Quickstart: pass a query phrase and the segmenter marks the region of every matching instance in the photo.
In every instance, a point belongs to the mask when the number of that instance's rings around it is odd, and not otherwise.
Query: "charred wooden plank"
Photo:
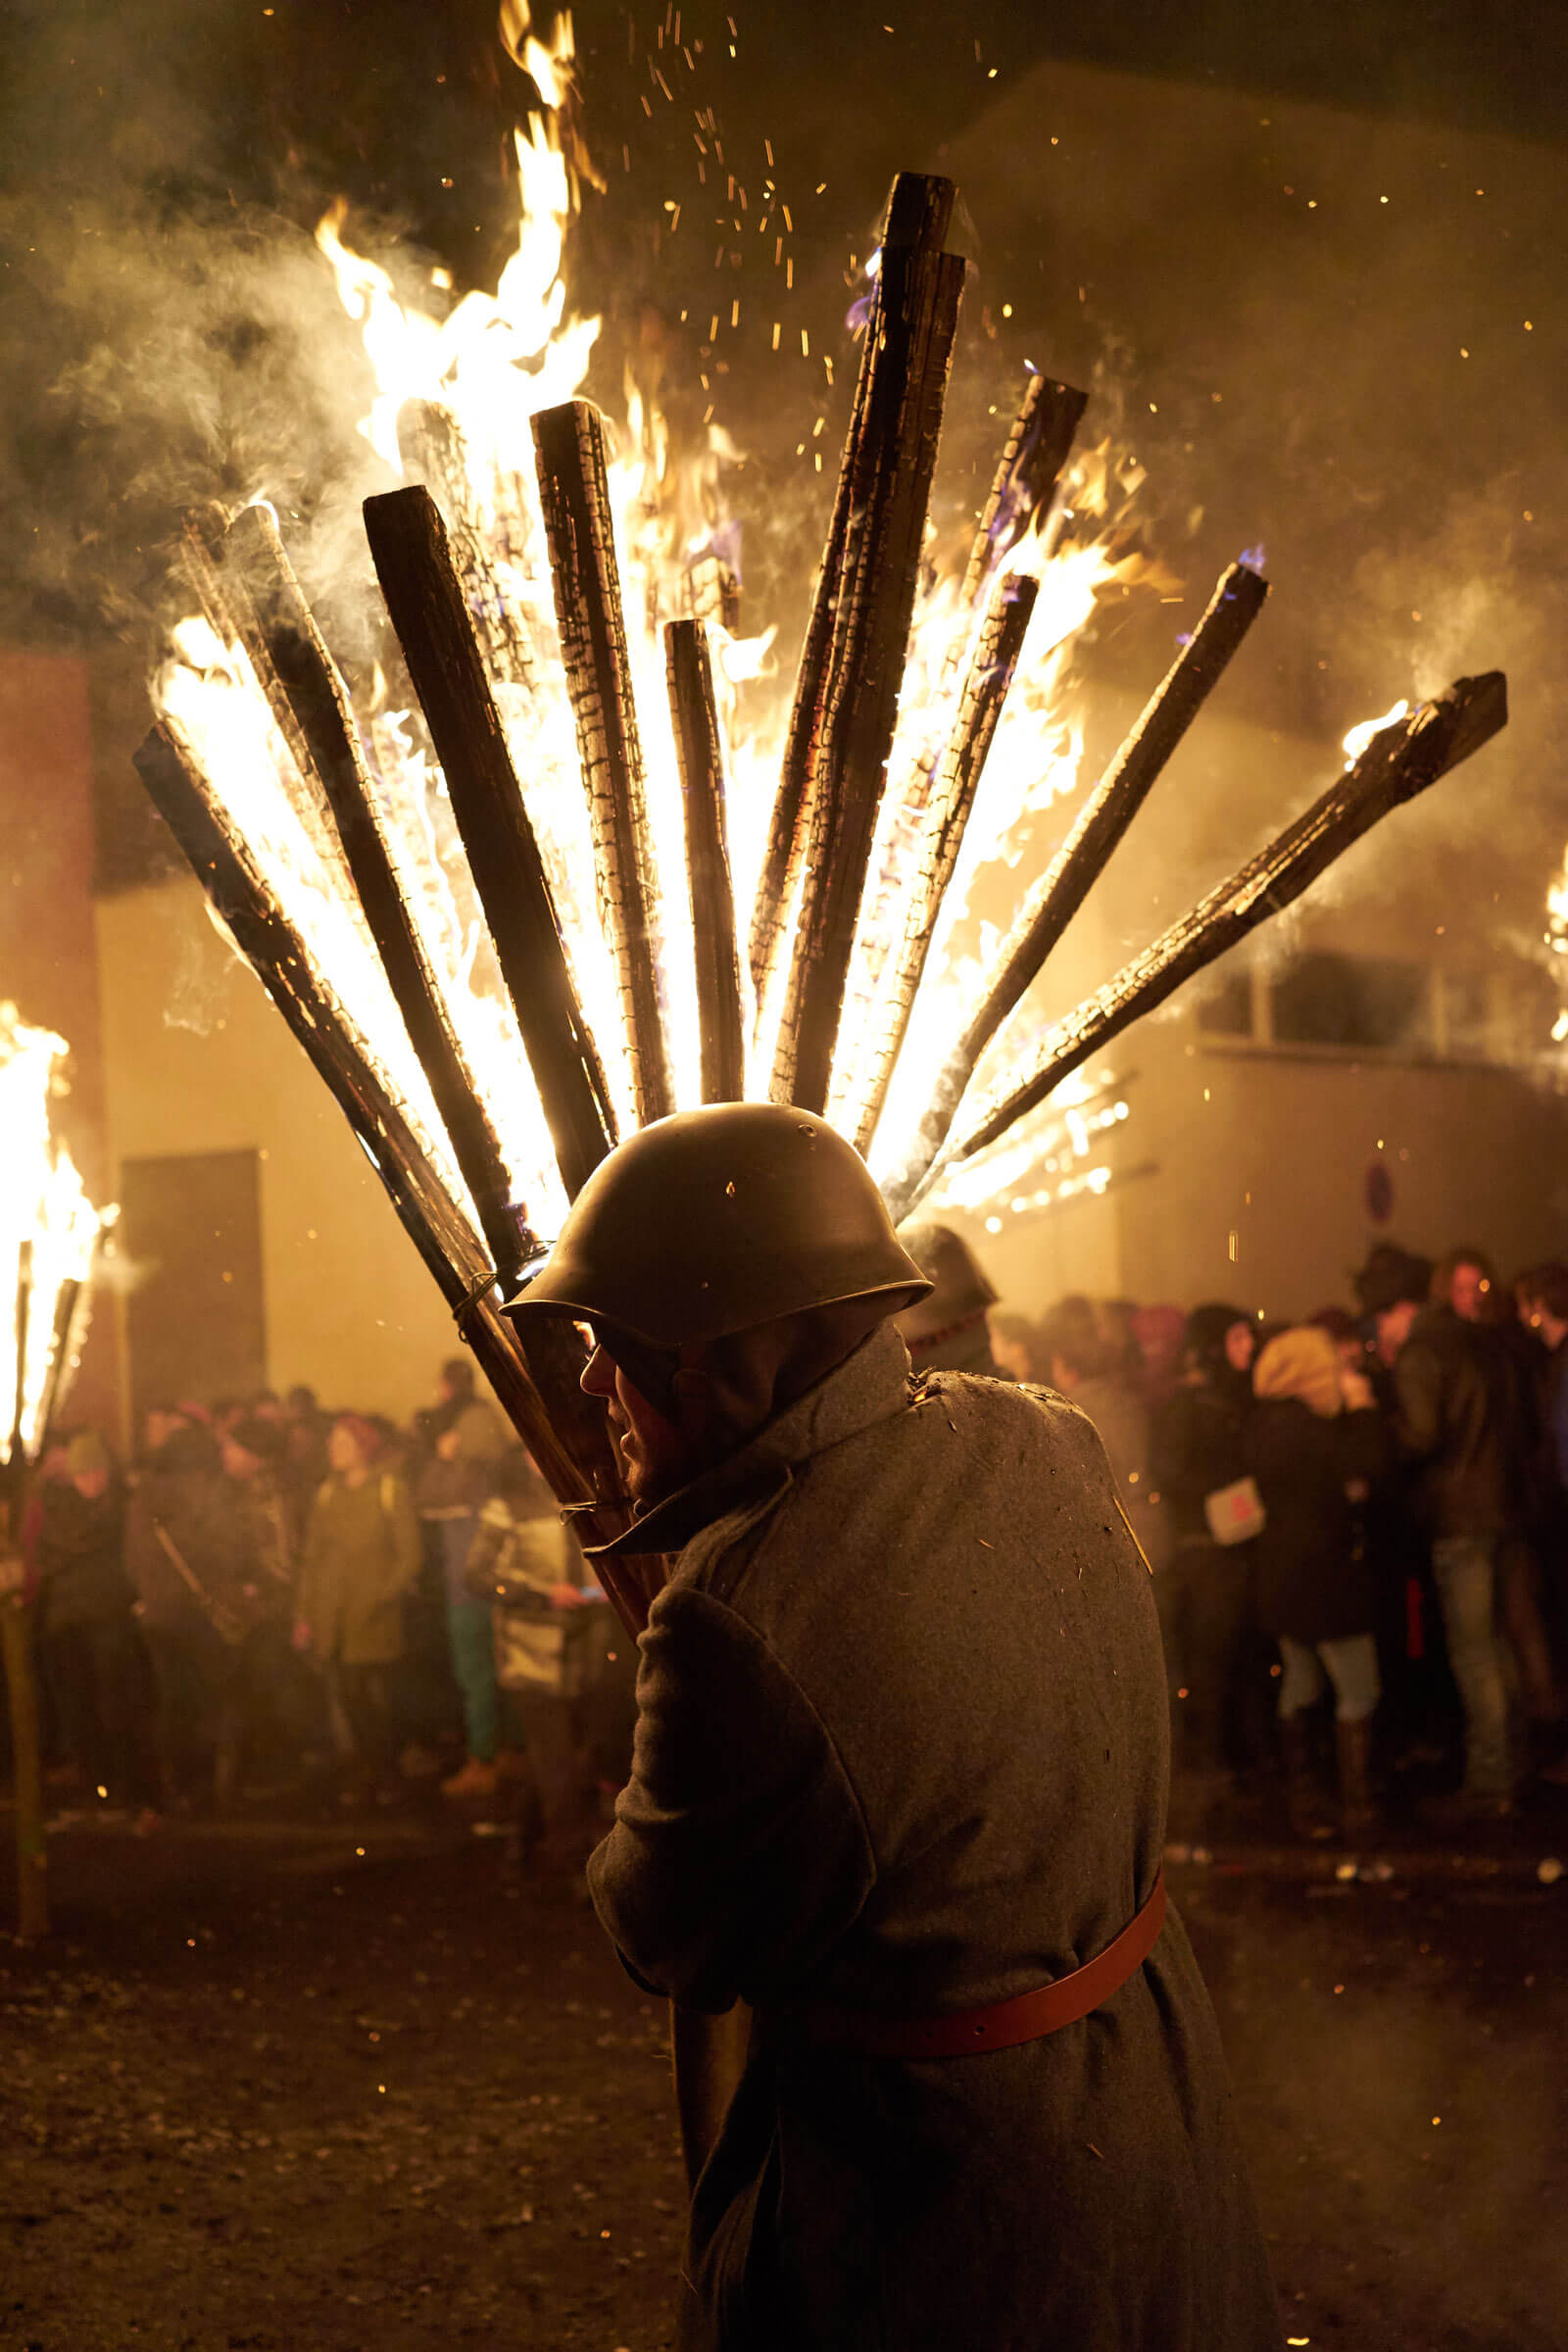
[[[493,685],[531,694],[538,690],[538,662],[528,624],[503,575],[502,564],[526,564],[528,550],[528,516],[522,483],[514,475],[499,473],[488,484],[491,517],[483,514],[475,487],[466,438],[457,415],[440,403],[412,399],[399,409],[396,431],[407,479],[424,481],[441,512],[469,614],[475,625]]]
[[[808,850],[814,803],[815,774],[827,706],[852,511],[864,496],[864,435],[874,355],[879,334],[883,280],[879,274],[862,339],[861,359],[823,557],[818,570],[800,657],[780,773],[753,911],[748,954],[760,1015],[770,1001],[784,954],[788,916]],[[892,184],[884,226],[884,241],[939,253],[950,223],[955,194],[953,183],[941,177],[900,173]]]
[[[590,1539],[608,1540],[623,1523],[615,1467],[607,1450],[579,1455],[565,1447],[511,1328],[498,1312],[491,1273],[466,1218],[456,1209],[395,1099],[363,1053],[314,964],[305,940],[277,903],[241,844],[214,811],[202,780],[172,729],[160,723],[135,753],[133,763],[220,917],[350,1123],[419,1256],[455,1313],[488,1382],[561,1502],[578,1514]]]
[[[665,625],[666,677],[683,798],[687,869],[693,928],[699,1018],[702,1096],[705,1103],[741,1100],[745,1086],[745,1046],[733,892],[727,846],[724,767],[706,631],[699,620],[678,620]]]
[[[889,996],[890,1016],[877,1045],[876,1058],[859,1115],[856,1142],[862,1154],[869,1151],[894,1069],[903,1047],[946,893],[953,878],[968,818],[1038,597],[1038,579],[1016,572],[998,581],[973,654],[955,724],[939,764],[926,815],[906,922]]]
[[[874,339],[868,329],[864,417],[851,496],[823,726],[814,765],[810,848],[789,991],[775,1050],[771,1094],[820,1112],[827,1100],[848,970],[897,715],[923,534],[965,269],[961,258],[895,241],[891,229],[881,256]]]
[[[1269,589],[1260,575],[1244,564],[1232,564],[1223,574],[1201,620],[1082,808],[1059,852],[1028,897],[1000,955],[994,979],[937,1079],[909,1161],[890,1195],[896,1215],[905,1213],[948,1135],[951,1122],[984,1050],[1030,987],[1143,806],[1151,790],[1263,606]]]
[[[436,977],[427,961],[395,867],[375,786],[369,774],[348,694],[296,579],[270,508],[252,506],[237,516],[223,543],[223,570],[237,575],[263,643],[269,673],[286,704],[311,770],[324,793],[369,930],[474,1204],[498,1270],[507,1281],[515,1278],[523,1258],[522,1205],[514,1201],[498,1137],[462,1052]]]
[[[68,1385],[72,1342],[76,1336],[77,1309],[83,1306],[83,1284],[74,1277],[61,1284],[56,1299],[45,1391],[39,1409],[37,1453],[40,1460],[48,1450],[53,1437],[59,1406]]]
[[[15,1300],[14,1326],[16,1338],[13,1406],[9,1442],[9,1454],[12,1463],[22,1463],[25,1460],[24,1426],[26,1415],[26,1375],[34,1283],[34,1245],[30,1236],[24,1235],[19,1244]]]
[[[298,774],[301,788],[294,806],[318,855],[330,870],[341,860],[342,848],[325,795],[286,694],[271,667],[264,634],[241,576],[225,563],[224,551],[229,519],[222,508],[212,501],[185,514],[182,537],[183,564],[210,625],[224,646],[242,649]]]
[[[1305,891],[1343,853],[1394,808],[1417,796],[1499,732],[1507,718],[1505,678],[1498,671],[1461,679],[1410,715],[1382,729],[1356,760],[1298,821],[1054,1028],[1044,1042],[1031,1074],[968,1126],[953,1157],[965,1157],[994,1142],[1087,1059],[1191,977]]]
[[[534,415],[532,425],[563,656],[593,832],[600,917],[616,966],[638,1121],[643,1125],[674,1109],[673,1090],[659,997],[657,877],[648,820],[644,770],[626,643],[602,418],[591,403],[579,400]]]
[[[1087,393],[1035,372],[1031,376],[1003,452],[971,548],[959,601],[960,616],[974,612],[988,575],[1011,551],[1037,515],[1048,515],[1089,398]]]
[[[615,1125],[602,1066],[575,995],[538,846],[524,808],[484,666],[449,556],[441,518],[427,490],[418,485],[367,500],[364,512],[372,558],[442,768],[568,1195],[573,1196],[615,1141]]]

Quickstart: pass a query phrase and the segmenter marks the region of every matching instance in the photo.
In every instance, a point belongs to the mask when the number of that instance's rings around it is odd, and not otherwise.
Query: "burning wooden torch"
[[[980,982],[956,1001],[942,932],[1010,689],[1043,655],[1029,643],[1037,611],[1051,607],[1082,393],[1036,375],[1009,434],[962,578],[951,584],[925,746],[912,754],[900,731],[912,621],[922,606],[928,510],[966,265],[945,249],[955,191],[947,180],[904,174],[889,200],[849,433],[808,621],[753,902],[736,906],[728,835],[739,814],[710,632],[677,601],[624,597],[612,462],[600,413],[574,398],[531,416],[528,441],[482,482],[466,474],[463,426],[436,399],[408,401],[397,422],[409,485],[366,502],[366,530],[389,618],[375,699],[355,694],[311,613],[270,509],[192,517],[186,559],[204,618],[183,624],[137,767],[223,922],[348,1118],[504,1406],[576,1524],[612,1532],[625,1505],[603,1419],[576,1389],[585,1349],[568,1325],[510,1326],[499,1298],[618,1134],[681,1105],[757,1094],[826,1112],[869,1157],[899,1217],[958,1158],[984,1150],[1132,1021],[1303,888],[1387,810],[1436,780],[1505,723],[1501,676],[1467,680],[1374,739],[1306,814],[1034,1050],[1017,1018],[1025,997],[1261,610],[1267,585],[1247,564],[1233,564]],[[635,1635],[659,1579],[623,1565],[603,1571],[609,1596]],[[686,2082],[692,2139],[700,2142],[723,2085]],[[697,1052],[682,1054],[680,1004],[694,1004]],[[485,515],[506,517],[505,546],[484,542]],[[554,612],[560,667],[538,655]]]
[[[47,1932],[48,1913],[37,1694],[23,1548],[23,1528],[31,1474],[46,1453],[60,1403],[78,1359],[88,1321],[92,1271],[101,1240],[115,1212],[97,1212],[88,1200],[66,1146],[52,1135],[49,1107],[58,1065],[69,1050],[63,1038],[24,1023],[12,1003],[0,1005],[0,1278],[12,1301],[12,1328],[0,1395],[6,1407],[0,1425],[0,1627],[11,1717],[15,1785],[19,1933],[29,1939]]]

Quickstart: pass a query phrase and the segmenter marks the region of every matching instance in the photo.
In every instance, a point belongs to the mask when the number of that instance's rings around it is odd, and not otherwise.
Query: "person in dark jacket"
[[[1243,1310],[1218,1301],[1196,1307],[1187,1319],[1183,1376],[1152,1415],[1150,1465],[1152,1489],[1165,1517],[1168,1558],[1154,1582],[1166,1653],[1177,1765],[1185,1770],[1215,1775],[1243,1762],[1244,1750],[1236,1732],[1236,1691],[1251,1603],[1252,1555],[1250,1541],[1222,1544],[1209,1515],[1209,1498],[1232,1493],[1250,1474],[1245,1432],[1250,1408],[1251,1319]]]
[[[122,1482],[101,1436],[88,1430],[74,1436],[64,1449],[62,1476],[43,1482],[33,1558],[37,1579],[35,1623],[44,1679],[64,1747],[91,1788],[101,1791],[110,1805],[140,1813],[152,1804],[155,1791],[147,1718],[148,1668],[133,1613],[135,1594],[124,1566],[125,1499]]]
[[[247,1767],[282,1777],[294,1768],[302,1751],[316,1742],[322,1724],[318,1689],[292,1647],[296,1563],[291,1515],[281,1480],[287,1440],[280,1421],[255,1413],[241,1416],[220,1440],[223,1471],[232,1491],[244,1565],[240,1587],[247,1619],[236,1665],[239,1705],[236,1741],[220,1755],[220,1795],[243,1786]]]
[[[1510,1715],[1509,1674],[1498,1626],[1502,1542],[1517,1521],[1518,1500],[1515,1436],[1494,1350],[1450,1301],[1418,1307],[1400,1299],[1378,1315],[1379,1347],[1393,1361],[1396,1441],[1414,1474],[1413,1502],[1428,1539],[1451,1665],[1466,1718],[1463,1809],[1489,1816],[1511,1811],[1517,1771],[1514,1730]]]
[[[1496,1278],[1490,1260],[1472,1247],[1449,1251],[1434,1272],[1433,1298],[1449,1304],[1475,1331],[1496,1393],[1509,1457],[1510,1518],[1499,1544],[1497,1570],[1501,1628],[1517,1670],[1519,1692],[1533,1736],[1545,1745],[1558,1746],[1565,1704],[1554,1667],[1543,1605],[1539,1471],[1543,1446],[1542,1404],[1544,1346],[1537,1326],[1519,1313],[1514,1297]]]
[[[1334,1690],[1342,1827],[1348,1838],[1365,1833],[1373,1821],[1369,1775],[1371,1723],[1381,1692],[1375,1640],[1376,1594],[1367,1566],[1359,1509],[1386,1469],[1388,1445],[1368,1379],[1340,1361],[1333,1338],[1317,1324],[1281,1332],[1265,1345],[1252,1374],[1256,1406],[1250,1425],[1249,1445],[1266,1519],[1256,1541],[1259,1621],[1278,1640],[1283,1669],[1278,1705],[1292,1825],[1299,1835],[1318,1835],[1307,1714],[1324,1692],[1325,1674]]]
[[[1543,1602],[1547,1631],[1559,1668],[1568,1660],[1568,1264],[1552,1259],[1533,1269],[1521,1282],[1521,1312],[1540,1341],[1536,1423],[1540,1441],[1534,1470],[1538,1544],[1543,1567]],[[1568,1783],[1567,1755],[1547,1763],[1541,1776],[1557,1787]]]
[[[296,1649],[313,1653],[330,1679],[350,1730],[360,1787],[342,1793],[381,1802],[395,1802],[397,1740],[389,1675],[404,1647],[403,1602],[419,1570],[419,1532],[406,1484],[399,1473],[383,1464],[376,1431],[361,1416],[341,1413],[333,1423],[328,1444],[329,1473],[313,1506],[299,1574],[293,1641]]]
[[[605,1159],[576,1198],[549,1262],[508,1311],[586,1318],[597,1343],[583,1385],[607,1403],[639,1515],[604,1553],[667,1555],[673,1564],[643,1633],[633,1774],[588,1875],[599,1917],[639,1980],[710,2016],[754,2010],[744,2068],[710,2140],[697,2132],[681,2340],[690,2352],[1272,2352],[1281,2334],[1208,1999],[1174,1911],[1160,1914],[1168,1740],[1158,1633],[1148,1573],[1122,1522],[1102,1446],[1082,1413],[1050,1393],[948,1371],[915,1377],[891,1313],[925,1291],[860,1158],[825,1122],[784,1105],[734,1102],[655,1122]]]
[[[202,1425],[182,1417],[147,1461],[131,1498],[127,1522],[126,1565],[137,1594],[137,1613],[157,1686],[161,1803],[216,1802],[232,1782],[226,1761],[237,1745],[241,1716],[240,1654],[251,1612],[244,1510],[223,1472],[218,1440]]]

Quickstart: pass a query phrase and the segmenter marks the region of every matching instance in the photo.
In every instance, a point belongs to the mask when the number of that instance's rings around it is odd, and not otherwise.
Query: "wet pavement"
[[[656,2352],[668,2343],[682,2191],[668,2096],[665,2017],[614,1966],[572,1876],[521,1877],[506,1843],[429,1805],[406,1816],[296,1819],[266,1808],[224,1825],[182,1823],[146,1841],[86,1820],[60,1826],[50,1841],[56,1934],[32,1949],[0,1940],[0,2041],[9,2127],[0,2143],[0,2352],[120,2352],[132,2343],[219,2352],[580,2345]],[[1295,1846],[1256,1823],[1180,1801],[1167,1870],[1221,2018],[1289,2342],[1379,2352],[1559,2352],[1568,2341],[1568,1812],[1558,1805],[1458,1843],[1392,1834],[1360,1850]]]

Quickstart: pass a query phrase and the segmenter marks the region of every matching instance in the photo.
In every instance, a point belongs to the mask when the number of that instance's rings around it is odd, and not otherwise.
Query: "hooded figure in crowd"
[[[924,1281],[918,1298],[898,1315],[897,1324],[916,1371],[954,1370],[991,1377],[1003,1376],[992,1348],[989,1314],[999,1296],[966,1241],[952,1228],[938,1224],[917,1224],[906,1227],[904,1239],[908,1256]]]
[[[1168,1739],[1160,1643],[1149,1576],[1121,1518],[1102,1447],[1083,1415],[1061,1398],[963,1373],[912,1374],[893,1314],[926,1293],[858,1154],[821,1120],[788,1106],[734,1103],[661,1120],[611,1153],[579,1195],[549,1262],[510,1311],[588,1320],[597,1345],[583,1386],[607,1401],[639,1515],[608,1550],[663,1554],[673,1563],[642,1636],[634,1771],[588,1875],[600,1917],[638,1981],[701,2011],[754,2010],[744,2070],[695,2181],[682,2342],[713,2352],[864,2352],[870,2346],[974,2352],[1263,2352],[1280,2334],[1214,2020],[1183,1928],[1162,1897]]]

